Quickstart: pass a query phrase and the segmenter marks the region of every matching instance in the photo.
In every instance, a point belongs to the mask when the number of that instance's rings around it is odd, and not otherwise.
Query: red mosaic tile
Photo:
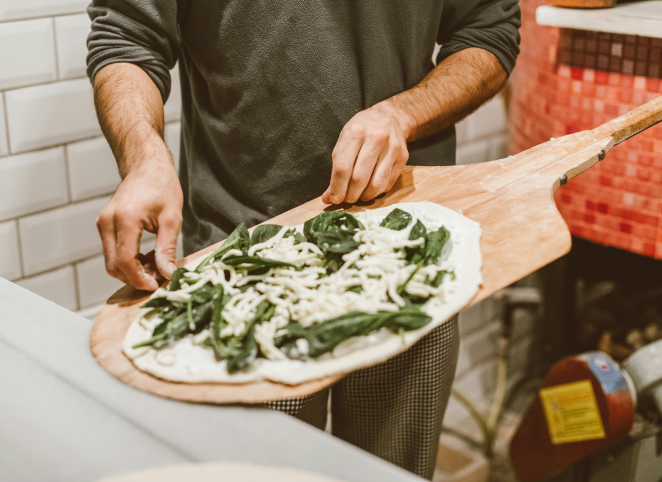
[[[522,28],[522,53],[513,76],[513,101],[511,105],[511,152],[516,153],[556,137],[592,128],[628,111],[662,93],[662,43],[644,42],[641,37],[630,36],[634,43],[629,43],[624,36],[542,27],[535,24],[535,7],[544,4],[543,0],[530,0],[521,3],[523,23]],[[662,259],[662,123],[613,148],[607,159],[558,190],[554,197],[573,234],[604,244]],[[638,58],[643,52],[647,57]]]
[[[658,94],[659,94],[660,90],[660,79],[654,78],[647,78],[646,81],[646,89],[650,92],[654,92]]]
[[[654,244],[648,243],[644,243],[643,252],[643,254],[648,255],[646,256],[654,257],[655,255],[656,248]]]

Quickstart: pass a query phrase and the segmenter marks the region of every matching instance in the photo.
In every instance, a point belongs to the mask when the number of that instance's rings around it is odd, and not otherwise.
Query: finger
[[[345,199],[348,187],[355,163],[363,142],[363,127],[356,125],[346,126],[341,135],[332,153],[333,167],[329,188],[322,198],[323,202],[330,204],[339,204]]]
[[[387,146],[380,142],[365,143],[362,147],[357,159],[345,197],[345,201],[349,203],[355,203],[359,198],[368,185],[373,174],[373,172],[379,160],[386,152]]]
[[[165,279],[158,270],[155,259],[155,249],[146,254],[139,254],[138,258],[143,267],[146,274],[156,279],[159,284]]]
[[[106,270],[109,275],[125,283],[129,283],[127,279],[117,267],[116,262],[116,242],[114,220],[113,211],[107,207],[99,216],[96,221],[96,225],[101,239]]]
[[[175,261],[176,261],[177,240],[181,226],[181,214],[177,213],[165,212],[159,216],[155,250],[155,259],[158,270],[166,279],[171,279],[173,273],[176,269]]]
[[[158,287],[158,284],[154,277],[148,275],[139,259],[140,243],[143,228],[141,222],[128,215],[116,212],[115,221],[117,233],[117,265],[131,285],[141,290],[155,291]]]
[[[391,146],[386,154],[379,159],[373,171],[371,179],[360,197],[361,201],[368,201],[373,199],[387,190],[390,180],[392,171],[395,165],[401,156],[401,148],[399,143]]]
[[[397,180],[400,176],[406,165],[409,158],[409,154],[407,148],[405,147],[402,152],[400,157],[394,164],[390,174],[390,179],[387,187],[385,192],[390,191]]]

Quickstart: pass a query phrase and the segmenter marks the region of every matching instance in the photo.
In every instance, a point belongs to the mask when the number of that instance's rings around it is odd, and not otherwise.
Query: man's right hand
[[[169,157],[158,162],[141,162],[137,168],[132,170],[126,175],[108,204],[101,213],[97,221],[97,227],[102,239],[106,270],[112,276],[141,290],[156,291],[163,276],[170,279],[175,268],[177,240],[182,219],[183,194],[175,168],[166,149],[164,155]],[[140,255],[140,243],[143,230],[156,234],[156,246],[154,251],[148,255]]]
[[[117,161],[120,174],[123,179],[108,205],[102,211],[96,223],[102,240],[107,273],[112,276],[141,290],[156,291],[163,276],[170,279],[175,268],[177,238],[180,230],[182,218],[183,195],[171,154],[163,141],[164,115],[162,97],[156,85],[139,66],[127,63],[113,63],[102,68],[96,75],[94,82],[95,103],[100,125]],[[156,234],[156,249],[148,255],[140,254],[140,243],[143,230]]]

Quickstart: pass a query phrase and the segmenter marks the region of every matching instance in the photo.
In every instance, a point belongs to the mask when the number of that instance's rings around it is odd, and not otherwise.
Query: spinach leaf
[[[214,288],[211,284],[207,284],[191,293],[190,293],[192,301],[199,304],[209,300],[213,297],[214,292]]]
[[[195,270],[195,272],[200,273],[204,267],[215,259],[219,258],[232,249],[238,249],[245,253],[246,253],[251,244],[250,234],[243,223],[237,227],[217,250],[213,252],[202,261]]]
[[[415,275],[419,270],[421,266],[419,264],[412,272],[409,276],[404,283],[397,288],[397,294],[401,294],[405,291],[408,284]]]
[[[157,297],[159,298],[154,298],[149,300],[140,307],[142,308],[164,308],[170,306],[172,304],[167,298],[163,297]]]
[[[360,244],[353,239],[354,233],[347,231],[328,231],[324,232],[316,232],[314,236],[315,236],[317,246],[325,252],[345,254],[355,250]]]
[[[169,316],[155,328],[150,339],[132,346],[135,348],[153,345],[158,342],[178,339],[191,332],[198,332],[208,323],[211,315],[212,307],[212,301],[207,301],[194,307],[193,304],[193,297],[186,306],[186,311],[178,313],[182,309],[177,307],[177,312],[173,311],[177,315],[173,316]]]
[[[256,227],[252,234],[251,239],[251,246],[262,243],[268,240],[276,235],[282,228],[282,226],[273,224],[264,224]]]
[[[430,280],[426,280],[426,284],[427,284],[434,287],[439,287],[445,275],[449,272],[445,270],[439,270],[441,271],[437,271],[435,278],[434,278]]]
[[[322,212],[317,216],[309,220],[304,223],[304,235],[308,241],[315,244],[314,233],[319,232],[346,230],[353,233],[357,230],[362,230],[366,228],[351,214],[343,211],[332,211],[330,212]]]
[[[248,323],[246,331],[242,339],[240,340],[242,344],[241,348],[237,354],[229,358],[227,362],[227,371],[231,374],[248,369],[253,362],[257,357],[259,349],[257,342],[254,337],[255,329],[256,324],[260,323],[265,320],[267,316],[271,317],[275,311],[275,307],[270,307],[269,301],[263,301],[257,306],[255,317]]]
[[[349,213],[342,211],[336,211],[332,212],[324,212],[309,220],[304,225],[304,233],[306,240],[317,245],[325,254],[324,267],[330,272],[337,271],[343,264],[342,255],[355,250],[359,244],[352,239],[357,230],[365,229],[361,223]]]
[[[185,333],[188,329],[189,324],[186,311],[178,315],[171,320],[163,322],[156,327],[151,338],[133,346],[133,348],[137,348],[147,346],[151,346],[158,342],[173,338],[178,338],[180,334]]]
[[[286,327],[288,334],[275,340],[277,346],[282,346],[283,351],[289,356],[295,356],[299,353],[296,349],[296,338],[304,338],[308,343],[309,349],[308,356],[315,358],[331,351],[343,341],[351,337],[366,335],[382,328],[386,328],[394,332],[416,330],[428,324],[432,320],[429,316],[415,309],[411,308],[395,312],[380,312],[373,314],[358,312],[353,312],[304,328],[293,322]]]
[[[406,259],[408,264],[418,264],[424,258],[426,242],[424,239],[424,243],[418,246],[408,247],[404,249]],[[427,231],[424,225],[418,219],[412,228],[409,235],[409,240],[415,240],[420,238],[426,238]]]
[[[450,237],[450,233],[443,225],[439,230],[428,233],[425,248],[425,252],[423,260],[423,265],[433,264],[437,262],[444,246]]]
[[[296,268],[297,267],[289,263],[252,256],[229,256],[222,261],[227,265],[232,266],[248,265],[247,268],[281,268],[292,267]]]
[[[306,238],[300,233],[294,229],[290,229],[285,233],[284,238],[290,237],[294,237],[295,239],[295,245],[304,242],[306,242]]]
[[[417,221],[412,228],[410,232],[409,239],[410,240],[415,240],[419,238],[427,236],[426,235],[427,231],[425,227],[421,222],[422,221],[418,220]]]
[[[213,305],[211,325],[211,346],[214,351],[215,359],[219,361],[236,356],[241,352],[242,345],[241,340],[235,337],[231,337],[226,340],[221,339],[220,332],[227,324],[222,316],[222,311],[227,302],[231,299],[231,295],[225,294],[222,285],[215,285],[212,298],[214,305]]]
[[[398,208],[396,208],[389,213],[380,224],[380,226],[393,230],[399,231],[404,229],[410,224],[412,220],[412,216],[408,213]]]
[[[188,270],[183,267],[176,269],[173,273],[168,289],[169,291],[173,291],[177,290],[181,288],[180,283],[181,279]]]
[[[399,332],[400,330],[409,331],[420,329],[430,323],[431,317],[417,309],[403,309],[399,311],[391,313],[384,321],[382,326],[395,333]]]

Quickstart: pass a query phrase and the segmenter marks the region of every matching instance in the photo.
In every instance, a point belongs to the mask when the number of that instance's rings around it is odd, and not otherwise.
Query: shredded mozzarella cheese
[[[226,257],[242,255],[242,251],[234,249],[204,267],[200,273],[187,272],[185,276],[192,284],[182,283],[182,287],[174,291],[159,289],[153,296],[184,302],[188,301],[191,293],[209,282],[222,285],[226,293],[233,296],[221,312],[227,326],[220,331],[221,338],[240,336],[245,332],[248,322],[255,316],[258,305],[265,300],[275,306],[275,315],[269,320],[255,326],[255,340],[268,360],[284,360],[287,356],[273,344],[275,338],[284,333],[283,329],[292,319],[305,327],[354,311],[373,313],[380,311],[397,311],[407,304],[397,290],[409,279],[404,291],[412,295],[424,297],[442,296],[443,284],[437,288],[424,283],[428,279],[434,279],[441,265],[432,265],[420,267],[406,264],[401,248],[419,246],[424,243],[424,239],[409,240],[410,229],[417,223],[415,218],[408,229],[397,231],[379,226],[378,221],[371,213],[366,213],[364,225],[366,229],[355,232],[354,240],[360,243],[357,249],[343,256],[344,263],[339,270],[327,276],[322,251],[314,244],[307,242],[296,244],[293,236],[284,237],[290,228],[285,226],[274,236],[265,242],[254,245],[248,251],[248,255],[286,262],[303,269],[283,268],[272,269],[263,274],[249,275],[242,268],[225,265],[223,261]],[[173,363],[172,354],[162,351],[156,361],[165,365]],[[428,230],[440,228],[434,221],[422,215],[421,220]],[[296,343],[297,350],[304,355],[308,352],[307,342],[300,338]],[[194,343],[198,344],[208,337],[208,329],[194,336]],[[240,288],[254,281],[258,283],[241,292]]]

